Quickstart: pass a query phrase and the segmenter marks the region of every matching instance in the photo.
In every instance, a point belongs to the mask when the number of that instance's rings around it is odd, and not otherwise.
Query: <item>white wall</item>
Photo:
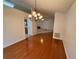
[[[54,27],[53,34],[53,38],[59,39],[63,39],[64,37],[64,31],[65,27],[63,26],[65,26],[65,22],[66,18],[64,13],[59,12],[55,12],[55,16],[54,20],[55,18],[54,23]],[[59,33],[60,35],[60,37],[55,37],[55,33]]]
[[[4,37],[3,42],[3,46],[6,47],[12,44],[14,44],[14,43],[24,39],[25,38],[25,34],[24,23],[24,17],[26,17],[26,13],[23,12],[16,9],[5,6],[4,7],[3,11],[4,13],[3,12],[4,21],[3,19],[4,25],[3,23],[4,27],[4,34],[3,32],[4,36],[3,34]]]
[[[54,29],[53,33],[54,31],[53,35],[55,35],[55,33],[60,33],[61,37],[57,39],[63,39],[63,42],[65,50],[67,57],[67,59],[76,59],[76,2],[74,2],[74,3],[66,13],[56,12],[55,15],[54,25]],[[58,37],[53,36],[53,38],[57,38]]]
[[[43,29],[51,30],[52,31],[53,30],[54,20],[52,19],[45,19],[43,22],[42,20],[37,22],[37,26],[39,26]]]
[[[74,3],[71,7],[66,14],[66,19],[65,32],[65,37],[63,41],[64,43],[66,53],[68,57],[68,59],[76,59],[76,3]]]

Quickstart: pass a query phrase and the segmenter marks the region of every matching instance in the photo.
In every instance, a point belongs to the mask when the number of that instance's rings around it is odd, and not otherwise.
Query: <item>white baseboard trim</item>
[[[20,39],[12,42],[2,46],[4,47],[2,48],[5,48],[12,45],[25,39],[27,37],[24,37]]]
[[[51,38],[62,40],[62,38],[53,37]]]
[[[67,59],[69,59],[68,54],[66,47],[64,43],[64,40],[63,43],[66,55]]]

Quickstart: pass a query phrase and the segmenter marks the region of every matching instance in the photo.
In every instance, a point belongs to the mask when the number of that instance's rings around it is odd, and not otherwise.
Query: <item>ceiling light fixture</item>
[[[43,16],[39,13],[37,12],[36,5],[36,0],[35,1],[35,6],[34,11],[33,9],[31,15],[30,13],[28,17],[30,18],[34,17],[36,21],[38,20],[42,20],[43,18]]]

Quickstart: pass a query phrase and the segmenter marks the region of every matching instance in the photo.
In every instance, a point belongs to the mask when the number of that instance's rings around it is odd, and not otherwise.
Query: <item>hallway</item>
[[[24,40],[15,44],[10,46],[6,48],[4,48],[4,59],[67,59],[66,56],[63,45],[63,42],[61,40],[53,39],[52,37],[52,33],[50,32],[48,33],[46,33],[38,34],[34,36],[27,38]]]

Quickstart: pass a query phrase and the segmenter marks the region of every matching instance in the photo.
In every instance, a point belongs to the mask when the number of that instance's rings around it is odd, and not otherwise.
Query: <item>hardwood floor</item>
[[[52,38],[52,33],[42,33],[44,34],[39,34],[28,38],[22,41],[10,46],[6,48],[4,48],[4,55],[3,53],[4,57],[2,58],[7,59],[67,59],[65,53],[62,41],[61,40],[57,40]]]

